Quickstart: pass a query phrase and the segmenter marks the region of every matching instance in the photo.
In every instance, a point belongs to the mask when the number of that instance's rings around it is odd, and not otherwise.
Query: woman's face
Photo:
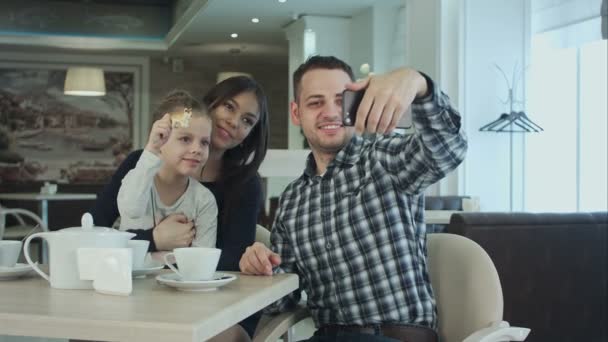
[[[254,92],[243,92],[218,104],[216,108],[212,110],[211,115],[213,119],[213,126],[211,141],[214,150],[225,151],[235,147],[242,143],[252,130],[259,120],[260,114],[259,105]]]

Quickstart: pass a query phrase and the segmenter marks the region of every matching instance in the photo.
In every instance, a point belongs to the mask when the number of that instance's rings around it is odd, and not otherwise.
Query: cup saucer
[[[181,280],[181,277],[175,273],[167,273],[159,275],[156,278],[157,282],[164,285],[175,288],[182,291],[212,291],[236,279],[237,275],[224,273],[216,272],[211,280],[193,281],[187,281]]]
[[[0,280],[6,280],[13,279],[24,276],[34,270],[31,265],[24,263],[18,263],[12,267],[6,267],[0,266]]]
[[[133,269],[132,272],[132,276],[137,278],[142,277],[144,277],[149,274],[153,274],[156,273],[164,268],[164,264],[156,261],[154,260],[148,260],[143,266],[142,268]]]

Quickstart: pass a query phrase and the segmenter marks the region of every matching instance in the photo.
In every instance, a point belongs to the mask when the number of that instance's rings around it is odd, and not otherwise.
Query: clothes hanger
[[[517,64],[514,68],[513,81],[512,85],[507,78],[503,70],[497,65],[494,66],[501,72],[508,86],[508,99],[502,103],[508,103],[510,108],[509,113],[502,113],[499,118],[479,128],[479,131],[490,132],[498,132],[521,133],[538,132],[545,131],[542,127],[532,121],[523,111],[515,112],[513,108],[516,101],[514,100],[515,86],[518,81],[515,76],[517,67]]]

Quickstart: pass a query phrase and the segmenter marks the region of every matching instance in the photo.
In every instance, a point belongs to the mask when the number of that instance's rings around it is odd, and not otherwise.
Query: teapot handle
[[[31,265],[34,271],[36,272],[45,279],[50,282],[50,280],[49,275],[42,271],[38,266],[38,264],[33,262],[29,254],[29,245],[32,239],[37,237],[44,238],[47,233],[43,232],[39,233],[36,233],[29,236],[26,240],[24,244],[24,255],[29,265]]]

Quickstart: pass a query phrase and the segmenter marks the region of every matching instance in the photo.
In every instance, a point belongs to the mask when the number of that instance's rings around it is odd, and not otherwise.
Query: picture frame
[[[147,96],[149,66],[147,58],[100,56],[95,57],[70,55],[66,56],[56,55],[0,54],[0,182],[17,182],[50,181],[60,183],[77,183],[98,184],[107,182],[117,167],[131,150],[142,146],[142,140],[146,137],[149,123],[148,111],[149,105]],[[70,66],[89,66],[103,69],[106,86],[106,95],[98,97],[64,95],[63,88],[66,71]]]

